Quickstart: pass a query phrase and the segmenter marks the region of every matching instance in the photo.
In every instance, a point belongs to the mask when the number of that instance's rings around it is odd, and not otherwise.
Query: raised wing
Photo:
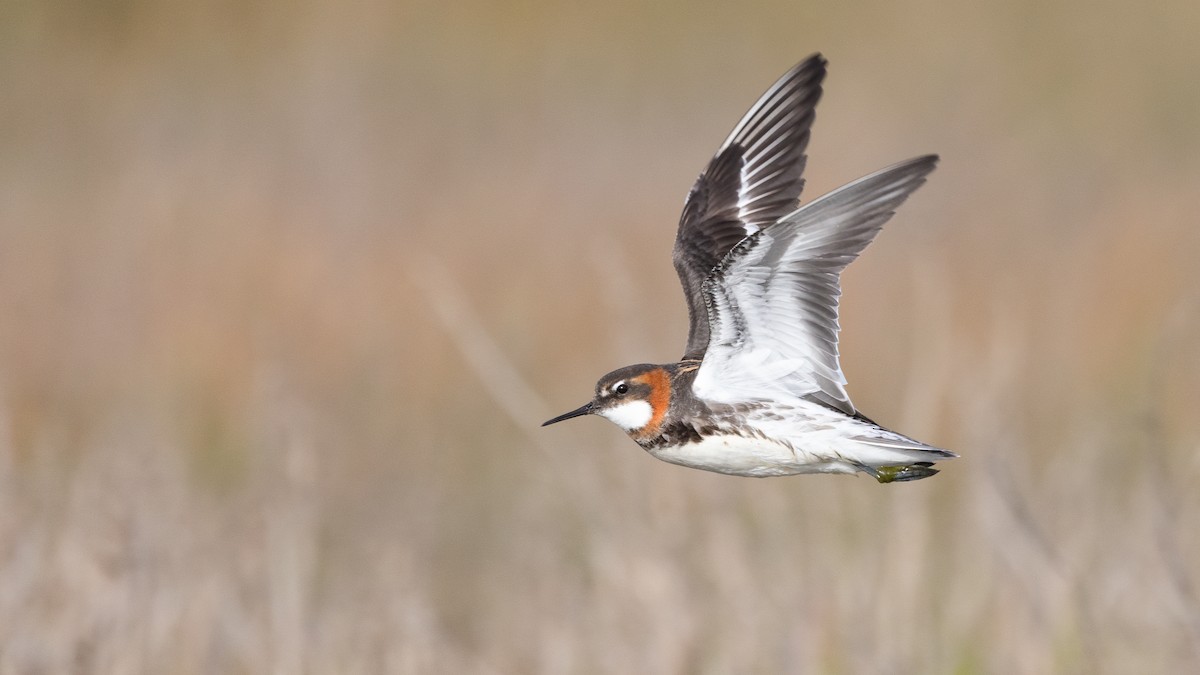
[[[795,209],[803,186],[802,175],[815,107],[821,95],[826,62],[819,54],[815,54],[791,69],[776,82],[743,117],[694,184],[686,200],[679,226],[673,257],[688,302],[690,329],[684,359],[701,359],[709,342],[709,328],[702,288],[706,278],[736,244],[749,235],[759,231]]]
[[[840,273],[871,241],[900,204],[923,183],[938,161],[932,154],[899,163],[844,186],[801,207],[778,222],[752,234],[735,246],[706,280],[703,289],[711,333],[706,353],[692,388],[700,398],[732,403],[790,395],[814,400],[852,415],[856,412],[844,388],[846,382],[838,358],[838,302],[840,294]]]

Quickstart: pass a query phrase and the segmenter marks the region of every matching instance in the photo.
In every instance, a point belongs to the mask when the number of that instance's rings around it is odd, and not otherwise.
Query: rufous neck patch
[[[670,377],[666,370],[660,367],[649,371],[635,378],[634,381],[648,385],[650,390],[649,402],[652,410],[651,420],[640,430],[635,435],[639,437],[647,437],[656,435],[660,429],[670,405],[671,397],[671,386]]]

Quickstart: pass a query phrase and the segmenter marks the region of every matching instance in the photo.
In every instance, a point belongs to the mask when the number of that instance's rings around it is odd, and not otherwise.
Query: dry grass
[[[0,603],[0,673],[663,672],[1179,673],[1197,670],[1200,655],[1200,234],[1194,205],[1200,178],[1200,15],[1194,3],[946,6],[913,0],[874,7],[714,6],[402,5],[16,2],[0,7]],[[907,155],[940,151],[943,165],[845,279],[843,359],[856,401],[873,418],[963,454],[934,480],[900,486],[831,477],[747,481],[658,464],[598,420],[538,430],[539,421],[583,402],[597,376],[618,365],[678,357],[686,317],[667,258],[680,199],[717,141],[773,76],[817,48],[833,63],[812,149],[809,197]]]

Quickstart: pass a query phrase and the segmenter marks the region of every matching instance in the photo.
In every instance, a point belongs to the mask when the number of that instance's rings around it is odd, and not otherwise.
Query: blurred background
[[[0,4],[0,673],[729,673],[909,673],[1190,672],[1200,665],[1200,240],[1195,204],[1200,178],[1200,3],[1069,0],[1053,3],[601,3],[69,2],[22,0]],[[586,402],[599,375],[626,363],[671,361],[682,353],[687,317],[669,254],[685,192],[742,112],[790,65],[819,49],[831,63],[810,149],[807,199],[897,160],[938,151],[942,165],[844,278],[842,360],[857,406],[882,423],[963,455],[930,481],[882,486],[864,477],[731,478],[652,460],[613,426],[593,418],[539,430],[541,421]]]

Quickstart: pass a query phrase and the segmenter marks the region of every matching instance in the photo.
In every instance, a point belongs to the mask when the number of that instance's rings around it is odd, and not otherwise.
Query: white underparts
[[[633,400],[616,405],[600,411],[598,414],[628,431],[640,430],[648,424],[653,416],[653,410],[649,402],[642,400]]]

